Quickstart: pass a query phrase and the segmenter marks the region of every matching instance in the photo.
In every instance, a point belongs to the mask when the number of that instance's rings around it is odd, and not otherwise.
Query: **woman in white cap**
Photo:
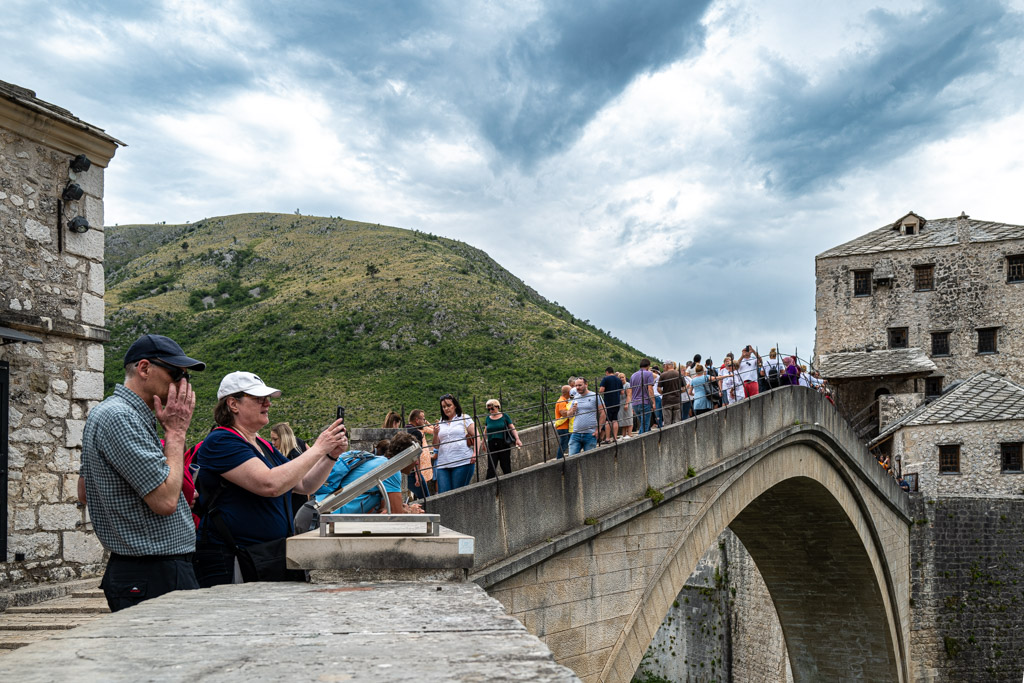
[[[203,513],[198,532],[195,560],[197,577],[202,587],[234,582],[258,580],[302,580],[304,572],[287,571],[284,565],[284,539],[294,533],[290,492],[308,494],[317,490],[325,481],[340,453],[347,448],[348,442],[343,423],[339,419],[323,431],[311,448],[290,461],[257,433],[269,423],[270,399],[281,395],[280,391],[266,385],[258,375],[247,372],[234,372],[225,376],[220,384],[214,418],[217,425],[204,440],[197,456],[199,467],[197,482],[200,493],[198,507]],[[270,566],[257,570],[261,557],[269,561]]]

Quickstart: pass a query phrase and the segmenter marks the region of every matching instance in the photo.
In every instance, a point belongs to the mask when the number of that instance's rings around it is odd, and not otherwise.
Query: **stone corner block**
[[[103,384],[104,378],[102,372],[75,370],[72,388],[72,399],[100,400],[103,398]]]

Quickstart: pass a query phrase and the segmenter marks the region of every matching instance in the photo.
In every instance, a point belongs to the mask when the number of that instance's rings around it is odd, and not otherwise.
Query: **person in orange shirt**
[[[569,385],[564,385],[561,390],[561,396],[557,402],[555,408],[555,420],[554,424],[558,441],[557,459],[561,459],[568,454],[568,446],[572,418],[568,414],[569,404],[571,400],[570,391],[571,389]]]

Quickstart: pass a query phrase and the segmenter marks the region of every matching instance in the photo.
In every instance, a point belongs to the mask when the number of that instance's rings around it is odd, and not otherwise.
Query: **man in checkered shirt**
[[[111,610],[117,611],[174,590],[198,588],[191,561],[195,546],[195,530],[189,507],[182,492],[184,442],[195,403],[188,370],[204,370],[205,364],[187,356],[176,342],[162,335],[144,335],[131,345],[124,358],[125,380],[113,393],[89,413],[83,435],[81,478],[89,511],[98,538],[111,555],[101,584]],[[163,445],[157,433],[157,421],[164,429]]]

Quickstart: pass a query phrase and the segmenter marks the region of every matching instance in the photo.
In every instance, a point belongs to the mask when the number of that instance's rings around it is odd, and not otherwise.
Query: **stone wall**
[[[684,590],[680,592],[651,645],[637,678],[641,681],[663,679],[674,681],[715,679],[756,682],[791,683],[793,679],[781,625],[766,585],[753,560],[735,534],[727,529],[700,560],[697,570],[688,578]]]
[[[1024,562],[1024,496],[1014,499],[930,497],[916,494],[910,500],[915,519],[911,532],[912,567],[911,652],[917,682],[1019,681],[1024,670],[1024,652],[1020,639],[1024,629],[1024,586],[1020,568]]]
[[[923,393],[905,393],[901,394],[891,394],[880,397],[879,404],[879,429],[881,430],[916,409],[924,403],[925,398]]]
[[[114,142],[106,159],[90,150],[92,167],[74,179],[87,194],[66,208],[66,218],[58,217],[58,200],[69,179],[69,162],[75,155],[73,144],[76,134],[96,142],[92,134],[76,131],[61,122],[74,119],[64,112],[51,121],[34,109],[22,118],[22,107],[0,98],[0,221],[3,237],[0,247],[0,325],[21,330],[43,341],[0,346],[0,359],[9,363],[10,401],[4,408],[9,413],[7,514],[7,556],[0,559],[0,588],[32,580],[62,580],[97,572],[103,559],[102,549],[91,532],[85,530],[84,510],[75,505],[82,431],[87,411],[103,398],[104,284],[103,255],[103,167],[113,154]],[[66,230],[67,219],[76,215],[85,216],[92,228],[81,235]],[[13,95],[24,100],[32,93],[19,90]]]
[[[965,378],[982,368],[1000,372],[1019,382],[1024,380],[1024,321],[1020,313],[1024,308],[1024,283],[1006,283],[1006,256],[1024,254],[1024,239],[978,242],[968,240],[969,229],[959,230],[961,242],[940,247],[912,248],[915,236],[906,236],[908,249],[847,256],[817,257],[816,262],[816,304],[817,318],[815,355],[845,351],[888,348],[888,327],[908,327],[909,346],[925,350],[947,382]],[[892,270],[891,285],[873,286],[872,296],[853,297],[853,271],[862,269]],[[977,331],[978,327],[999,327],[998,354],[977,354]],[[914,265],[934,264],[934,290],[914,291]],[[932,356],[930,332],[949,330],[950,356]]]
[[[1001,473],[1001,456],[1000,443],[1024,441],[1024,420],[1010,420],[993,422],[974,422],[903,427],[893,436],[893,454],[901,457],[903,473],[918,473],[918,490],[929,496],[1019,496],[1024,494],[1024,473]],[[960,474],[939,474],[938,444],[960,444]]]

